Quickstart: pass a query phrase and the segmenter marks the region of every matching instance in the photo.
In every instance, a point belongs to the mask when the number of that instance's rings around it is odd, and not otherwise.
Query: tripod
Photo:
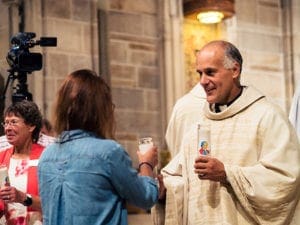
[[[16,78],[18,81],[18,83],[14,89],[15,89],[15,93],[12,94],[12,103],[15,103],[23,100],[27,100],[32,101],[32,95],[28,90],[27,80],[27,76],[26,72],[17,72],[12,69],[11,69],[7,71],[9,72],[8,78],[3,92],[2,98],[3,100],[6,98],[6,94],[9,84],[10,83],[14,81]]]

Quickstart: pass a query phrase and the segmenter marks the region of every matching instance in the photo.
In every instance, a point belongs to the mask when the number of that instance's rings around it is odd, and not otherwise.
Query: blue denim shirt
[[[129,156],[120,144],[112,140],[102,139],[98,138],[92,134],[81,130],[64,131],[56,143],[49,145],[44,151],[39,161],[38,170],[40,195],[42,204],[44,225],[127,225],[127,211],[124,203],[126,201],[141,208],[148,209],[154,205],[158,198],[158,189],[154,179],[146,176],[139,176],[136,170],[132,168],[132,163]]]

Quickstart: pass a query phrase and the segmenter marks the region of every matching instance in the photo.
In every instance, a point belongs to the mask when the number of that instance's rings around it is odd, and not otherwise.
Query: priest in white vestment
[[[253,87],[248,87],[240,85],[240,75],[242,68],[242,58],[237,48],[227,41],[213,41],[204,46],[197,55],[197,70],[200,76],[200,82],[207,94],[207,102],[198,122],[190,130],[184,139],[179,153],[162,171],[166,192],[166,208],[165,225],[195,225],[208,224],[212,225],[223,224],[237,225],[258,224],[291,225],[300,224],[300,209],[298,205],[300,194],[300,148],[296,133],[288,119],[279,107],[269,102],[266,97]],[[202,127],[208,127],[210,131],[211,152],[209,156],[200,156],[198,150],[198,123]]]

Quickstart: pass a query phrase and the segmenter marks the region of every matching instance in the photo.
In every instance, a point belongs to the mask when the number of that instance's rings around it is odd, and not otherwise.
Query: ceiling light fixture
[[[184,14],[189,18],[196,18],[202,23],[209,24],[218,23],[225,19],[229,18],[233,16],[235,12],[234,9],[234,0],[185,0],[184,3]]]

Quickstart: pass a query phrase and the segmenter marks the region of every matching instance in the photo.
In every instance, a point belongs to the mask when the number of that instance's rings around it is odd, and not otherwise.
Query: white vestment
[[[291,122],[295,128],[299,138],[300,138],[300,87],[298,87],[293,97],[293,98],[289,115],[289,118]]]
[[[300,224],[300,208],[295,209],[298,203],[300,192],[300,148],[296,133],[288,119],[279,107],[267,101],[263,95],[252,87],[245,87],[241,96],[225,110],[219,113],[212,113],[207,102],[198,124],[210,127],[211,139],[211,157],[215,157],[224,163],[228,183],[224,184],[219,182],[200,180],[194,172],[194,161],[198,153],[197,148],[197,124],[191,128],[190,132],[185,136],[180,152],[162,171],[167,192],[165,225],[214,225],[218,224],[227,225],[268,224],[277,225]]]
[[[200,115],[203,114],[203,107],[206,100],[206,95],[204,91],[202,86],[198,82],[193,88],[190,92],[186,94],[177,100],[173,108],[166,132],[165,138],[170,154],[173,159],[179,151],[184,136],[188,131],[193,124],[200,119]],[[154,225],[163,225],[165,218],[164,212],[165,206],[162,204],[156,204],[151,210],[152,217]],[[173,214],[168,216],[173,217]],[[178,193],[178,190],[175,191]]]
[[[167,144],[169,150],[172,158],[179,152],[180,146],[182,142],[183,137],[187,132],[192,124],[199,120],[200,116],[203,112],[203,107],[206,100],[206,95],[201,85],[198,82],[191,91],[176,101],[176,103],[173,108],[173,109],[168,125],[165,137]]]

